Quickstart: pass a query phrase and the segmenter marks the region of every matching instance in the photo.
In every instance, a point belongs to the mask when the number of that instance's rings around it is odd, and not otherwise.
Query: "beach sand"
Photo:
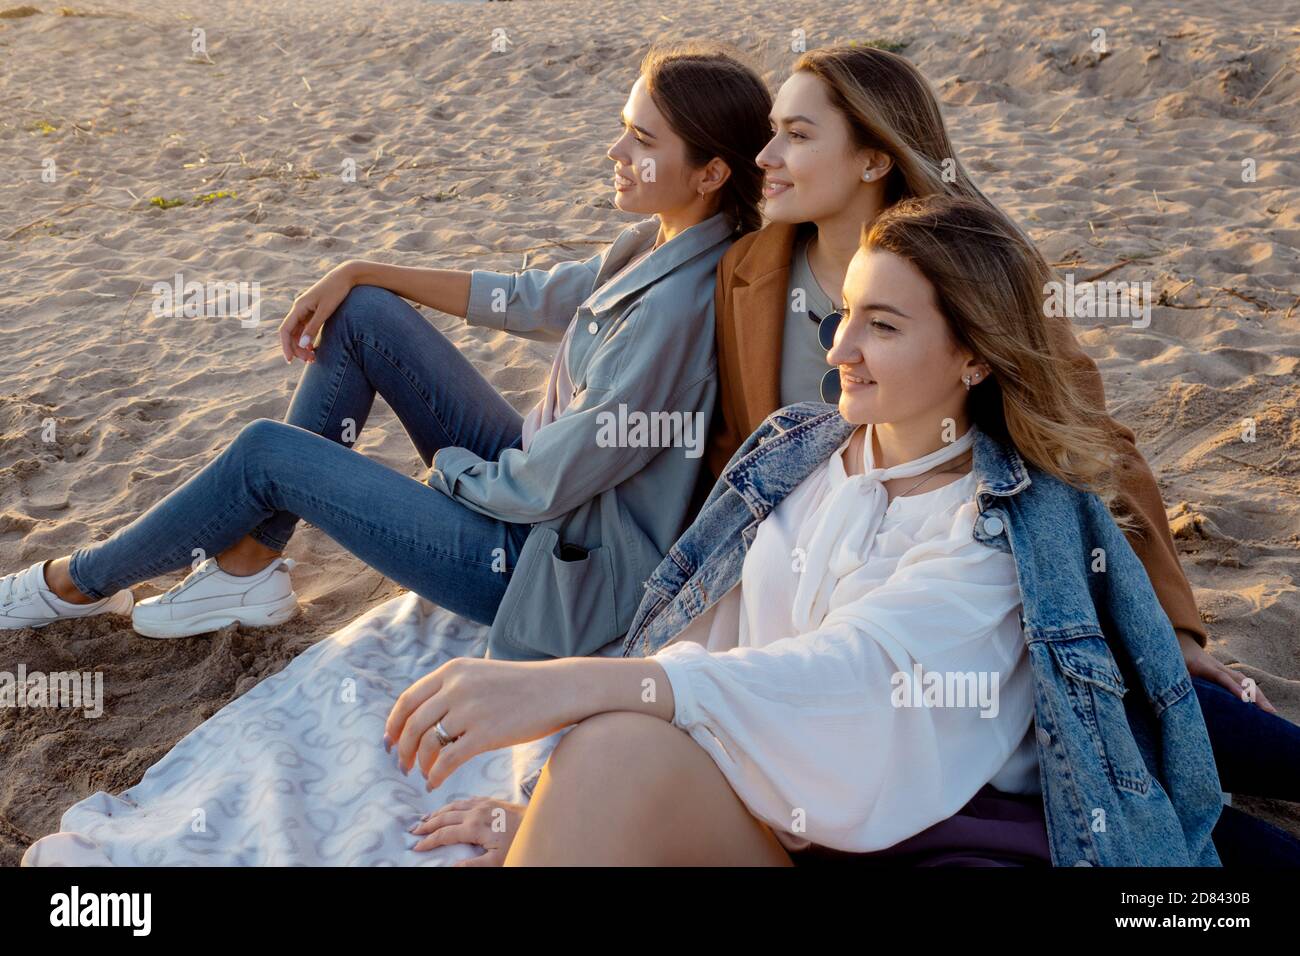
[[[0,571],[8,572],[106,537],[207,463],[253,418],[282,418],[302,366],[284,364],[275,330],[295,295],[344,258],[510,270],[588,255],[632,218],[613,209],[607,148],[647,44],[663,38],[720,38],[747,50],[774,88],[789,73],[792,31],[804,30],[808,47],[850,40],[899,43],[939,90],[962,159],[980,184],[1074,275],[1150,282],[1159,302],[1146,329],[1122,319],[1078,323],[1077,334],[1102,369],[1113,414],[1134,429],[1157,476],[1217,656],[1255,678],[1286,717],[1300,720],[1300,418],[1300,134],[1300,31],[1286,1],[1229,0],[1052,6],[1029,2],[844,4],[827,0],[767,4],[674,0],[617,8],[568,0],[500,3],[179,0],[90,3],[0,11],[0,436]],[[58,709],[0,710],[0,863],[15,864],[30,841],[57,828],[63,809],[96,790],[120,791],[204,719],[325,635],[401,590],[305,524],[289,545],[303,615],[282,627],[163,643],[135,636],[124,619],[102,617],[0,636],[0,671],[102,670],[106,713],[95,721]],[[425,309],[521,412],[538,399],[553,347],[476,329]],[[260,283],[262,323],[249,329],[235,319],[154,316],[152,283],[185,279]],[[426,471],[393,414],[379,402],[357,449],[413,476]],[[1237,803],[1300,832],[1300,807],[1238,797]],[[140,599],[180,581],[181,571],[139,586]],[[1106,52],[1093,51],[1093,30],[1106,30]],[[187,202],[160,209],[153,197]]]

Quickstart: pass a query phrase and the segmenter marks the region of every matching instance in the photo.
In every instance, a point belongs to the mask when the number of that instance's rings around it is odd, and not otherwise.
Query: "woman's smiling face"
[[[615,204],[620,210],[648,215],[683,208],[697,197],[696,190],[691,181],[693,170],[688,163],[686,143],[671,127],[652,99],[642,75],[634,84],[622,112],[623,133],[606,154],[615,164],[614,174]]]
[[[842,390],[838,408],[845,419],[856,424],[915,424],[935,428],[948,416],[959,422],[965,401],[964,374],[987,376],[988,366],[973,361],[972,353],[957,342],[937,302],[932,285],[914,264],[890,252],[859,249],[850,263],[843,290],[845,309],[826,359],[839,368]]]
[[[847,119],[831,102],[824,82],[809,71],[798,71],[783,83],[774,101],[771,117],[773,136],[755,160],[764,171],[764,212],[772,221],[790,223],[813,221],[832,217],[851,204],[863,183],[862,176],[865,167],[871,164],[875,151],[857,148]]]

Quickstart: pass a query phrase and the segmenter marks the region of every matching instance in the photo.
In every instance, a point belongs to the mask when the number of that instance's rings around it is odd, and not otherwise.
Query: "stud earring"
[[[862,177],[863,181],[870,181],[875,175],[869,170],[865,170]]]

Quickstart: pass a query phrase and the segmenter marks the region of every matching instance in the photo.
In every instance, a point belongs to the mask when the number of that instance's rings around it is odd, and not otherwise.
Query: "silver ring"
[[[454,738],[447,734],[440,720],[435,725],[434,729],[441,746],[446,746],[454,741]]]

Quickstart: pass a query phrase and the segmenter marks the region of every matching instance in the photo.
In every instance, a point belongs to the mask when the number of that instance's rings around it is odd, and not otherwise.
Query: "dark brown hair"
[[[640,69],[653,102],[674,130],[686,143],[688,161],[698,169],[716,156],[726,163],[731,173],[720,191],[720,207],[737,231],[748,232],[761,227],[760,205],[763,173],[754,160],[770,137],[769,116],[772,103],[769,91],[758,74],[744,63],[734,51],[721,45],[692,43],[653,47],[643,60]]]

